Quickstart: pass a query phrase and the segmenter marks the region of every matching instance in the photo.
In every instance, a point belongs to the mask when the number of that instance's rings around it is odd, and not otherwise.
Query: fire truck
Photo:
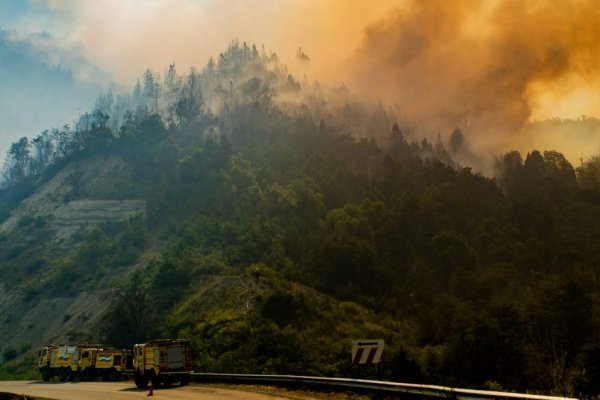
[[[78,359],[77,346],[59,345],[57,346],[53,345],[42,348],[39,353],[38,365],[43,381],[49,381],[52,377],[57,376],[60,381],[72,380],[77,373],[78,369],[77,363]]]
[[[153,386],[168,385],[178,382],[183,386],[187,385],[190,381],[190,375],[192,367],[190,344],[190,339],[162,339],[134,345],[133,354],[134,381],[137,387],[146,387],[150,381]]]
[[[106,348],[99,346],[84,346],[79,347],[78,376],[87,381],[93,380],[99,376],[106,381],[116,381],[120,379],[125,371],[132,369],[132,354],[130,350],[123,350],[111,348]]]
[[[101,345],[83,344],[75,346],[62,345],[54,346],[46,346],[40,350],[38,365],[43,380],[47,381],[56,376],[62,381],[70,381],[76,378],[80,378],[83,380],[92,380],[99,376],[104,380],[109,380],[114,381],[119,379],[125,371],[132,368],[132,356],[131,351],[108,348]]]

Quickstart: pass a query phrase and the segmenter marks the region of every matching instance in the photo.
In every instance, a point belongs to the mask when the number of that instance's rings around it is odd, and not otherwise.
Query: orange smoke
[[[287,0],[283,1],[263,0],[250,1],[230,0],[105,0],[94,2],[70,0],[45,0],[49,8],[66,11],[70,17],[69,37],[79,43],[88,57],[112,71],[116,80],[130,85],[147,67],[161,72],[174,61],[181,72],[193,65],[201,68],[210,57],[216,57],[235,38],[275,51],[290,70],[327,84],[347,84],[351,90],[396,107],[401,118],[431,135],[448,134],[456,126],[466,129],[470,124],[469,135],[476,146],[498,153],[506,149],[557,148],[577,159],[583,154],[580,147],[562,150],[573,143],[594,141],[590,147],[594,153],[600,151],[600,139],[591,136],[579,141],[564,140],[564,132],[559,135],[523,133],[522,128],[530,120],[557,117],[600,116],[600,8],[595,0]],[[301,46],[311,59],[309,68],[293,69],[294,53]],[[39,26],[40,20],[23,21],[23,26]]]
[[[595,1],[581,0],[502,0],[494,1],[462,0],[450,2],[442,0],[416,1],[407,2],[407,7],[393,11],[367,29],[363,45],[352,57],[352,67],[349,78],[366,93],[382,97],[396,104],[406,119],[419,121],[424,130],[448,132],[454,126],[464,127],[464,121],[471,121],[475,142],[489,148],[511,148],[525,143],[518,135],[525,124],[533,117],[569,116],[598,113],[600,103],[575,103],[570,115],[553,114],[552,104],[542,99],[552,98],[552,93],[562,93],[565,98],[575,92],[581,98],[582,90],[592,93],[600,87],[600,9]],[[563,105],[562,112],[570,107]]]

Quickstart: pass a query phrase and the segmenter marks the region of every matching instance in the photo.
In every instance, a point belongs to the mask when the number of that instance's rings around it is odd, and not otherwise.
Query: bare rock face
[[[82,229],[87,230],[100,223],[108,221],[119,221],[144,212],[145,202],[141,200],[104,200],[83,199],[72,201],[57,209],[53,215],[51,224],[56,231],[56,240],[65,240],[77,231]]]
[[[0,231],[9,232],[16,227],[23,216],[44,217],[50,221],[51,230],[55,233],[51,239],[63,242],[72,234],[82,229],[88,230],[100,223],[110,221],[120,221],[134,215],[144,213],[145,204],[144,200],[130,199],[110,199],[110,193],[103,193],[98,187],[98,182],[110,182],[112,175],[119,174],[126,168],[126,164],[120,157],[112,155],[106,157],[96,156],[80,161],[76,161],[68,165],[29,197],[22,202],[12,214],[0,227]]]

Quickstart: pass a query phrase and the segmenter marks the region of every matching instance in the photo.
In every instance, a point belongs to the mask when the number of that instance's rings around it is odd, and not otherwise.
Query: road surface
[[[131,382],[65,382],[19,381],[0,381],[0,393],[10,393],[43,399],[62,400],[106,400],[117,399],[121,400],[154,398],[158,400],[248,400],[306,399],[310,398],[281,395],[272,393],[261,393],[196,385],[181,387],[175,385],[170,388],[164,388],[154,389],[154,397],[148,397],[148,390],[139,389]]]

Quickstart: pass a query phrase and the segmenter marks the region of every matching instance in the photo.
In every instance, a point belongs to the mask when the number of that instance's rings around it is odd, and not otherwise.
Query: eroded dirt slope
[[[99,224],[109,221],[121,221],[131,216],[144,213],[145,201],[135,198],[110,198],[117,190],[111,192],[102,190],[119,184],[111,181],[127,172],[127,163],[117,155],[91,157],[70,163],[23,201],[0,226],[0,231],[9,236],[27,217],[44,218],[44,242],[34,249],[41,256],[49,252],[54,258],[69,254],[76,250],[85,233]],[[26,282],[12,284],[10,279],[0,277],[0,341],[2,348],[11,347],[20,350],[29,345],[32,352],[39,346],[51,343],[65,343],[85,339],[100,320],[115,298],[119,281],[125,279],[135,266],[124,266],[114,274],[81,291],[72,291],[62,294],[59,288],[54,288],[53,292],[41,292],[31,297],[32,280],[42,288],[51,273],[56,273],[56,267],[50,265],[51,272],[38,272]]]

